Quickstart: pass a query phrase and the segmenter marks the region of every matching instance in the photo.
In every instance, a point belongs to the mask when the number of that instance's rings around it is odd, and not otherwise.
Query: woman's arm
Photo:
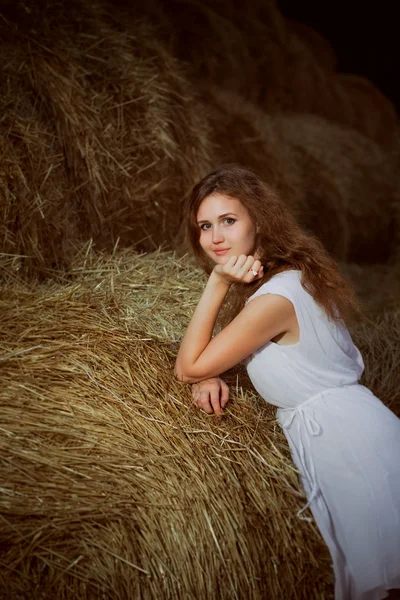
[[[254,263],[253,257],[232,257],[226,265],[216,267],[211,275],[182,342],[175,365],[175,375],[181,381],[193,383],[216,376],[228,370],[279,334],[288,331],[293,324],[295,316],[293,305],[285,298],[275,295],[263,295],[252,300],[225,329],[212,339],[212,334],[217,316],[230,286],[230,281],[249,283],[248,265]]]
[[[216,336],[211,340],[211,335],[197,359],[193,359],[193,354],[187,356],[180,350],[175,367],[176,377],[184,382],[193,383],[219,375],[233,367],[279,334],[290,330],[293,326],[293,321],[295,314],[292,303],[282,296],[267,294],[255,298],[247,304],[232,322]],[[190,338],[188,337],[185,342],[190,346]],[[196,336],[196,332],[193,328],[190,333]]]
[[[178,354],[175,366],[175,374],[177,378],[184,381],[188,381],[185,377],[186,371],[192,367],[211,340],[213,331],[218,314],[231,284],[224,281],[213,271],[209,278],[201,298],[196,308],[182,342]],[[208,376],[200,378],[205,380]]]

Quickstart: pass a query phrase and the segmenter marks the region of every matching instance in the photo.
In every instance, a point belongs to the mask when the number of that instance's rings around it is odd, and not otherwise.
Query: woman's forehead
[[[205,198],[200,205],[197,215],[197,219],[206,218],[208,214],[214,216],[217,214],[223,214],[231,212],[238,213],[245,211],[244,207],[239,200],[217,192],[214,192]]]

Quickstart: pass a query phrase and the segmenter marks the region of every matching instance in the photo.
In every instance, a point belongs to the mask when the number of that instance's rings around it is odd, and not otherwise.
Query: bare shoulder
[[[256,326],[261,330],[265,328],[270,332],[271,340],[282,345],[287,345],[296,344],[300,339],[300,330],[294,306],[290,300],[284,296],[277,294],[272,294],[268,293],[257,296],[252,301],[247,304],[243,310],[243,325],[250,330]],[[252,327],[249,326],[251,322]]]
[[[275,314],[280,314],[288,316],[295,314],[293,303],[283,295],[271,293],[267,293],[258,295],[251,299],[245,306],[242,311],[248,314],[256,312],[260,315],[265,314],[271,315],[271,313]]]

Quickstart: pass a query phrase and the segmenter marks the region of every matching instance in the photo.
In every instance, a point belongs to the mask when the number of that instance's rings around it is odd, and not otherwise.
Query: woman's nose
[[[213,227],[212,238],[212,240],[214,244],[222,242],[224,239],[224,237],[221,231],[218,227]]]

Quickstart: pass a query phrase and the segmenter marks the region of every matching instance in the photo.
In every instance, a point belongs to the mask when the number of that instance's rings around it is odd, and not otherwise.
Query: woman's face
[[[200,229],[200,244],[205,253],[217,264],[225,264],[231,256],[248,255],[253,255],[255,250],[256,228],[247,211],[237,199],[215,192],[202,201],[197,214],[197,222]]]

